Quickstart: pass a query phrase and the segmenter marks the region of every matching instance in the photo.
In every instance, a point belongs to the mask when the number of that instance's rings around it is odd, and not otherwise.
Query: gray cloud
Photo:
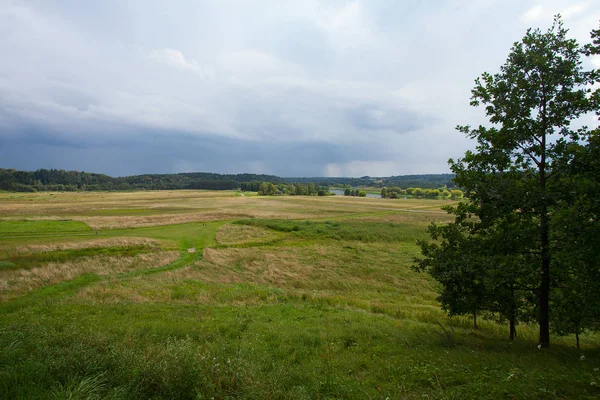
[[[484,122],[483,110],[469,109],[468,101],[474,78],[484,71],[495,71],[504,60],[513,41],[518,40],[529,26],[549,26],[553,13],[562,12],[574,36],[585,43],[590,29],[598,27],[600,7],[592,2],[559,0],[544,1],[455,0],[412,3],[387,0],[362,1],[276,0],[250,1],[229,0],[158,2],[139,0],[109,0],[101,2],[84,2],[73,0],[0,0],[0,147],[0,167],[81,169],[118,175],[148,172],[208,171],[223,172],[262,172],[283,175],[388,175],[445,172],[447,158],[460,156],[471,144],[452,128],[458,124]]]

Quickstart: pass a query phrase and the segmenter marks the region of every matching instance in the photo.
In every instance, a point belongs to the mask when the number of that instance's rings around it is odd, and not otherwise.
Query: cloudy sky
[[[495,72],[504,61],[513,42],[521,38],[528,27],[548,28],[554,14],[561,13],[572,36],[587,43],[590,30],[600,26],[600,2],[547,0],[433,0],[411,1],[381,0],[101,0],[0,0],[0,168],[28,169],[49,168],[73,169],[119,175],[200,171],[227,173],[248,172],[295,176],[379,176],[448,172],[447,158],[459,156],[473,145],[453,128],[458,124],[483,124],[483,111],[468,106],[473,80],[484,71]],[[589,61],[600,67],[599,59]]]

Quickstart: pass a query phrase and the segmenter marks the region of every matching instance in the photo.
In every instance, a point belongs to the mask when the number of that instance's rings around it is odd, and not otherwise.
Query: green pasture
[[[0,293],[10,293],[12,282],[66,263],[95,262],[101,265],[117,258],[153,257],[175,249],[180,256],[172,262],[109,274],[92,272],[28,291],[21,296],[0,302],[0,397],[14,399],[467,399],[591,399],[600,397],[600,337],[584,334],[581,351],[576,350],[573,337],[554,338],[550,350],[538,350],[535,325],[519,324],[517,341],[508,342],[508,325],[492,318],[481,321],[479,329],[473,330],[469,318],[447,317],[438,305],[436,282],[410,268],[419,252],[416,240],[424,237],[428,219],[440,216],[437,202],[410,203],[422,213],[385,210],[385,198],[366,204],[360,199],[345,199],[344,217],[304,219],[249,218],[94,231],[82,222],[57,220],[0,220]],[[136,244],[93,248],[93,241],[109,238],[147,238],[160,240],[158,248]],[[293,203],[323,209],[328,199],[297,199]],[[227,225],[230,229],[227,242],[218,242],[218,231]],[[23,251],[23,246],[48,245],[49,251]],[[57,250],[52,244],[91,243]],[[277,205],[284,215],[288,203]],[[238,227],[242,240],[234,240]]]

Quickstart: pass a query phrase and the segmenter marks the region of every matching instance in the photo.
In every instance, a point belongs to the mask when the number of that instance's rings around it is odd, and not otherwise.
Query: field
[[[228,191],[165,191],[122,193],[0,193],[0,398],[112,399],[433,399],[532,398],[547,399],[598,398],[600,394],[600,337],[582,336],[582,348],[576,351],[574,337],[554,338],[550,350],[538,350],[535,326],[518,325],[518,340],[509,343],[507,325],[486,319],[473,331],[469,318],[447,317],[438,307],[436,282],[410,268],[419,252],[416,244],[431,221],[450,221],[440,207],[452,202],[432,200],[396,200],[343,197],[260,197]]]

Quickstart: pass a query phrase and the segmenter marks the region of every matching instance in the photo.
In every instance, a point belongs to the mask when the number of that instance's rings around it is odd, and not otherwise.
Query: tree
[[[484,285],[482,259],[479,252],[473,251],[471,243],[472,237],[468,221],[468,209],[463,206],[460,212],[462,216],[459,221],[458,215],[459,211],[457,208],[457,219],[455,224],[441,225],[432,224],[427,230],[432,241],[420,241],[421,253],[425,258],[417,260],[418,264],[416,269],[420,271],[427,271],[442,284],[443,289],[441,294],[438,298],[444,310],[451,316],[470,314],[473,318],[473,327],[477,329],[477,314],[484,309],[485,297],[487,291]],[[477,244],[477,240],[472,243]]]
[[[268,195],[268,186],[266,182],[262,182],[259,187],[258,194],[261,195]]]
[[[552,221],[555,245],[554,260],[560,267],[560,283],[550,300],[554,311],[550,323],[558,334],[575,334],[577,349],[580,342],[579,335],[586,330],[600,330],[600,264],[597,253],[600,246],[600,130],[596,130],[587,143],[572,146],[555,194],[557,205],[553,211]]]
[[[465,191],[477,229],[468,234],[476,234],[464,249],[483,243],[485,238],[510,239],[510,235],[519,236],[519,241],[510,240],[511,246],[500,243],[484,252],[486,272],[491,284],[499,284],[506,276],[497,266],[510,267],[519,279],[512,286],[530,291],[526,299],[535,299],[538,316],[540,345],[547,348],[550,343],[550,302],[551,282],[561,277],[553,258],[551,216],[556,207],[554,191],[561,174],[561,163],[570,149],[590,137],[586,128],[571,130],[570,123],[593,108],[589,85],[594,81],[594,74],[582,70],[582,50],[575,40],[567,38],[567,31],[558,15],[548,32],[529,29],[521,41],[514,44],[506,62],[496,74],[485,73],[478,79],[472,92],[471,106],[485,106],[485,111],[492,125],[488,127],[458,126],[458,130],[477,141],[476,150],[467,152],[463,158],[456,161],[450,160],[451,169],[456,174],[455,183]],[[500,302],[501,308],[512,302],[506,297]],[[508,230],[509,235],[500,235],[503,230]],[[457,214],[457,207],[450,211]],[[479,231],[487,233],[482,237]],[[458,215],[455,224],[460,222]]]
[[[462,191],[457,189],[452,189],[454,190],[450,190],[451,199],[459,199],[463,197],[463,193]]]
[[[417,260],[416,270],[427,271],[442,284],[442,292],[439,298],[443,309],[450,315],[472,315],[474,328],[477,328],[477,315],[484,311],[495,314],[509,323],[509,340],[516,339],[516,327],[519,320],[528,319],[528,309],[525,301],[530,288],[525,285],[530,279],[531,269],[521,268],[522,264],[529,265],[526,256],[509,252],[520,242],[522,233],[527,234],[527,226],[518,226],[519,219],[508,217],[491,226],[473,217],[478,210],[477,205],[470,203],[461,203],[456,206],[444,208],[455,215],[455,223],[440,225],[433,224],[429,227],[428,232],[432,241],[418,241],[424,258]]]

